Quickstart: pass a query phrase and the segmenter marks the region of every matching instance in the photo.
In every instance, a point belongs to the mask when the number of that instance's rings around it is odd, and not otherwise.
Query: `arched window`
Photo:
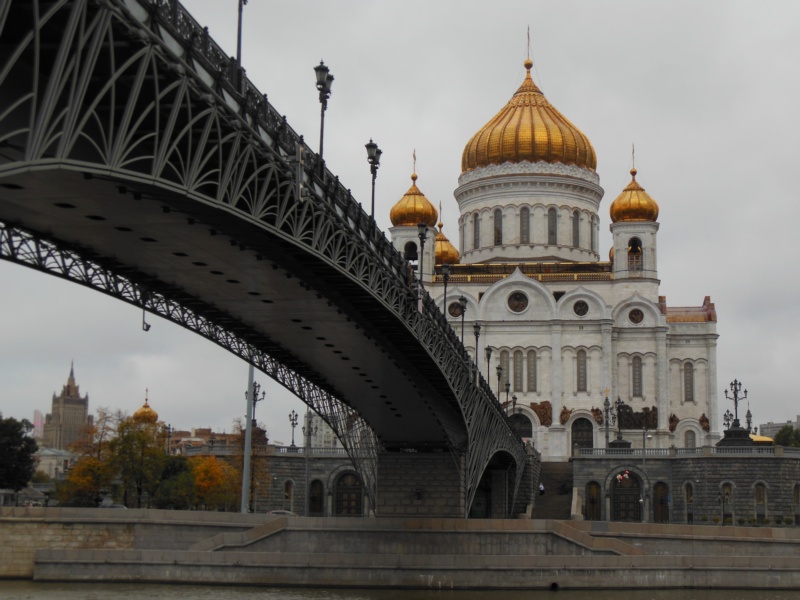
[[[527,207],[523,207],[520,211],[520,244],[530,244],[530,211]]]
[[[684,398],[684,402],[694,402],[695,399],[694,394],[694,369],[692,363],[686,363],[683,368]]]
[[[696,436],[695,431],[689,430],[684,433],[684,444],[685,448],[696,448]]]
[[[500,209],[496,209],[493,214],[494,226],[494,245],[499,246],[503,244],[503,229],[502,212]]]
[[[585,350],[578,350],[576,364],[577,383],[577,391],[582,392],[587,391],[587,355]]]
[[[628,252],[628,271],[639,271],[643,270],[643,254],[642,243],[638,238],[634,237],[629,241]]]
[[[519,413],[514,413],[509,418],[509,420],[512,430],[518,434],[523,439],[529,439],[533,437],[533,429],[531,420],[523,414]]]
[[[548,245],[557,245],[557,212],[555,208],[550,208],[548,211]]]
[[[691,483],[686,483],[684,490],[685,495],[686,515],[686,520],[687,524],[693,524],[693,487]]]
[[[591,229],[590,233],[591,239],[591,249],[594,253],[598,251],[597,244],[597,237],[596,233],[597,225],[597,218],[594,216],[592,216],[591,223]]]
[[[733,516],[733,486],[729,482],[722,485],[721,493],[722,507],[721,505],[723,522],[732,522]]]
[[[532,392],[537,391],[537,354],[535,350],[530,350],[527,354],[527,391]]]
[[[500,366],[502,367],[501,386],[501,392],[505,390],[505,384],[510,381],[509,377],[510,357],[509,352],[504,350],[500,354]]]
[[[575,249],[580,247],[580,214],[578,210],[574,210],[572,218],[572,245]]]
[[[523,352],[518,350],[514,352],[514,370],[513,389],[515,392],[519,391],[523,391]]]
[[[464,252],[466,243],[465,239],[466,233],[466,222],[462,221],[460,225],[460,231],[459,250],[462,255]]]
[[[407,241],[404,246],[404,256],[405,260],[410,261],[414,261],[418,260],[418,255],[417,244],[412,241]]]
[[[632,396],[640,398],[643,396],[642,385],[642,359],[638,355],[632,358],[631,370],[632,392]]]
[[[480,247],[480,239],[481,233],[480,220],[480,216],[477,212],[473,218],[473,249],[478,250]]]

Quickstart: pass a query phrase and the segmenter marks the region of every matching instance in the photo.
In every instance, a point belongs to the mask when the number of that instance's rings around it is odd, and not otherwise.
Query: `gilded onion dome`
[[[459,260],[459,252],[444,234],[442,229],[444,224],[440,221],[438,225],[439,230],[435,240],[435,264],[457,264]]]
[[[158,418],[158,413],[149,406],[147,398],[144,405],[134,413],[133,420],[137,423],[146,423],[153,424],[157,422]]]
[[[549,102],[532,79],[530,72],[533,62],[529,57],[524,64],[527,72],[524,81],[507,105],[468,141],[462,155],[462,172],[493,164],[531,162],[559,163],[587,168],[592,170],[596,169],[596,158],[594,150],[588,138],[553,106]]]
[[[429,227],[433,227],[436,223],[438,215],[436,208],[433,205],[416,186],[417,174],[413,173],[411,177],[412,181],[412,185],[402,198],[395,204],[390,213],[390,220],[394,226],[415,226],[420,223],[424,223]]]
[[[659,208],[656,202],[635,179],[638,170],[632,168],[630,172],[633,179],[610,206],[610,215],[612,222],[638,222],[645,221],[656,222],[659,212]]]

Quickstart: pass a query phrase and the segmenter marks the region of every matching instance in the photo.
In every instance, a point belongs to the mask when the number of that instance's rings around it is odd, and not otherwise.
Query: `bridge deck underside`
[[[445,379],[431,358],[422,351],[412,332],[372,295],[312,254],[265,231],[259,225],[229,211],[156,188],[108,179],[99,172],[89,177],[83,172],[54,165],[42,169],[20,168],[0,177],[0,219],[74,249],[150,290],[178,299],[182,304],[220,324],[353,407],[375,431],[385,448],[440,448],[465,442],[463,419]]]

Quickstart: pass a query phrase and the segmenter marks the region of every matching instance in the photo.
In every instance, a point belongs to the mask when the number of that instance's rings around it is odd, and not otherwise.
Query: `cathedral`
[[[678,448],[712,445],[718,441],[715,307],[707,295],[698,307],[672,307],[659,292],[658,262],[658,204],[642,185],[646,176],[631,168],[631,181],[608,207],[613,247],[601,250],[598,243],[604,190],[599,185],[595,152],[589,139],[550,103],[531,77],[532,60],[525,60],[525,79],[506,105],[466,143],[462,156],[462,172],[454,193],[459,211],[458,249],[445,236],[437,210],[417,186],[418,174],[411,174],[412,185],[391,210],[391,239],[396,248],[417,264],[425,290],[436,301],[475,360],[479,371],[505,408],[516,430],[540,452],[544,461],[567,461],[578,448],[602,448],[619,436],[637,447]]]

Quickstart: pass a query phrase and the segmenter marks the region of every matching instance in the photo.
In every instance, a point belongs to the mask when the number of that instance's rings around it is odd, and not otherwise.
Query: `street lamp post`
[[[723,416],[723,423],[726,429],[728,429],[731,427],[733,420],[733,413],[728,409],[727,409]]]
[[[652,435],[648,435],[646,426],[642,428],[642,441],[643,471],[642,494],[641,498],[642,502],[642,522],[647,522],[647,511],[646,502],[648,494],[647,493],[646,482],[647,478],[646,467],[646,458],[647,448],[646,443],[648,439],[652,439]]]
[[[317,427],[312,425],[312,418],[310,412],[307,406],[305,424],[302,428],[305,440],[304,456],[305,468],[305,516],[309,516],[310,508],[309,465],[309,460],[311,449],[311,440],[312,436],[316,435]]]
[[[485,348],[485,354],[487,365],[487,374],[486,378],[487,384],[490,380],[490,361],[492,353],[492,349],[488,344]]]
[[[424,252],[425,242],[427,235],[427,226],[424,222],[417,225],[418,229],[418,237],[420,242],[419,261],[419,270],[417,283],[418,289],[418,311],[422,313],[423,304],[424,280]]]
[[[243,13],[243,6],[246,5],[248,0],[239,0],[238,5],[238,20],[237,43],[237,66],[241,69],[242,59],[242,35]]]
[[[729,397],[728,390],[724,390],[725,398],[734,402],[734,414],[733,427],[736,428],[740,427],[740,423],[738,417],[738,403],[741,401],[746,399],[748,393],[745,388],[743,396],[739,395],[742,387],[742,383],[734,378],[734,381],[730,383],[730,389],[732,393]]]
[[[292,434],[291,447],[293,448],[295,447],[294,434],[298,421],[298,415],[295,410],[292,410],[289,415],[289,419],[292,430]]]
[[[610,415],[610,402],[608,398],[608,390],[606,390],[606,396],[603,404],[604,408],[605,434],[605,446],[607,450],[609,447],[609,437]]]
[[[365,145],[367,152],[368,162],[370,166],[370,170],[372,177],[372,190],[371,215],[374,221],[375,207],[375,191],[377,172],[380,165],[380,160],[382,153],[377,144],[370,139],[369,143]]]
[[[464,327],[465,315],[467,307],[467,300],[464,296],[460,296],[458,300],[460,308],[461,316],[461,337],[462,345],[464,342]]]
[[[753,442],[750,436],[750,422],[747,429],[743,428],[740,423],[738,415],[738,407],[739,403],[747,398],[748,393],[746,389],[742,393],[742,383],[735,379],[730,384],[730,396],[727,389],[724,392],[725,398],[734,402],[734,410],[732,424],[724,431],[724,438],[717,443],[718,446],[752,446]],[[724,422],[729,423],[730,421],[729,410],[724,417]],[[748,414],[751,416],[748,409]]]
[[[475,378],[476,384],[478,384],[479,378],[479,370],[478,366],[479,362],[478,353],[479,338],[480,336],[481,326],[477,321],[473,324],[473,328],[475,339],[475,372],[476,377]]]
[[[511,384],[507,381],[505,384],[506,404],[508,407],[509,399],[509,395]]]
[[[316,86],[319,93],[319,100],[321,105],[320,145],[319,153],[320,171],[321,175],[324,168],[323,154],[324,142],[324,119],[328,100],[331,94],[332,83],[335,77],[329,71],[329,69],[322,60],[314,69],[316,74]]]
[[[497,380],[497,398],[499,402],[500,396],[500,388],[501,380],[503,372],[503,368],[499,363],[496,368]]]
[[[518,399],[516,395],[512,395],[512,414],[515,414],[516,412],[516,404]]]
[[[443,264],[441,268],[443,282],[444,284],[444,290],[443,311],[446,319],[448,314],[447,297],[447,287],[451,272],[451,268],[449,264]]]

